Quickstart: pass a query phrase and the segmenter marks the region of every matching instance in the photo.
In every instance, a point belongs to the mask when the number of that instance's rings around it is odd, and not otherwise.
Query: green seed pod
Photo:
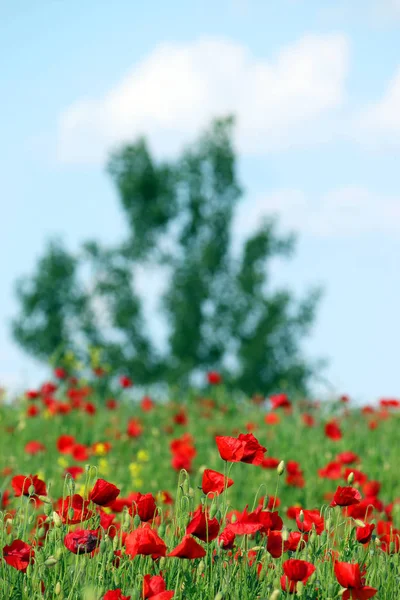
[[[51,499],[47,496],[39,495],[38,497],[40,501],[46,504],[52,504],[52,503]]]
[[[62,520],[59,514],[55,511],[53,511],[53,520],[55,527],[62,527],[62,524],[63,526]]]
[[[140,526],[141,522],[140,516],[136,514],[133,520],[133,525],[136,530],[139,526]]]
[[[197,573],[199,576],[204,572],[205,568],[205,564],[203,560],[201,560],[197,568]]]
[[[218,511],[218,505],[213,503],[210,509],[210,519],[213,519]]]
[[[52,514],[53,510],[52,504],[45,504],[44,507],[44,513],[48,516],[50,516]]]
[[[277,467],[277,472],[278,476],[280,476],[284,473],[285,469],[285,462],[282,460]]]

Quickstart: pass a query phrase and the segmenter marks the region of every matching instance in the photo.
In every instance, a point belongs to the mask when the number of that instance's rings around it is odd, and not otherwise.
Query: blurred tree
[[[128,226],[128,237],[114,248],[104,248],[97,242],[86,242],[79,259],[71,257],[61,246],[51,245],[39,264],[35,275],[18,286],[21,313],[14,323],[14,337],[29,352],[40,358],[46,358],[59,348],[83,347],[88,344],[102,346],[107,362],[117,369],[129,372],[139,384],[163,379],[173,383],[187,383],[195,370],[217,369],[224,372],[226,381],[248,393],[259,392],[268,393],[283,387],[304,393],[315,367],[303,359],[299,345],[313,323],[319,292],[313,289],[304,300],[296,301],[288,290],[271,291],[267,266],[274,256],[290,257],[294,249],[294,236],[278,236],[273,219],[260,224],[259,230],[246,241],[239,258],[232,251],[232,222],[236,206],[242,194],[237,178],[236,159],[232,141],[234,119],[229,117],[214,121],[210,129],[175,161],[163,164],[154,161],[144,139],[122,148],[112,155],[107,168],[116,186]],[[168,347],[165,352],[158,351],[145,326],[140,295],[135,290],[135,275],[138,269],[162,268],[168,272],[168,288],[162,299],[162,311],[169,329]],[[78,273],[78,261],[84,275]]]

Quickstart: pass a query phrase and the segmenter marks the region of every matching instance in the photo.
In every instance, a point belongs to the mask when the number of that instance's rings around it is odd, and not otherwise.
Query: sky
[[[292,261],[273,265],[275,285],[287,285],[299,296],[311,285],[321,284],[325,292],[312,333],[303,350],[309,357],[326,357],[329,363],[315,392],[330,390],[367,402],[381,396],[400,396],[398,373],[400,222],[400,190],[398,167],[400,152],[400,0],[204,0],[200,2],[149,0],[145,3],[122,0],[50,1],[32,2],[18,0],[0,5],[0,167],[2,190],[0,197],[0,387],[22,388],[37,385],[47,371],[17,348],[10,336],[10,323],[18,308],[14,292],[15,280],[31,273],[49,238],[62,239],[72,251],[84,240],[96,238],[107,244],[118,240],[125,231],[117,195],[103,167],[111,149],[145,134],[156,157],[172,157],[199,134],[213,117],[233,113],[237,116],[235,143],[239,156],[239,173],[245,192],[234,223],[235,240],[240,243],[266,215],[278,215],[281,232],[294,230],[298,235],[297,253]],[[157,277],[142,275],[140,284],[143,294],[157,295]],[[146,307],[148,319],[155,305]]]

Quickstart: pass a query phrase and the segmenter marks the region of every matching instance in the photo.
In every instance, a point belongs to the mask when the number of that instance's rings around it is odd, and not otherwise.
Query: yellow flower
[[[109,463],[108,463],[107,459],[106,459],[103,458],[99,460],[98,469],[98,473],[102,475],[108,475],[110,471]]]
[[[107,448],[105,445],[105,444],[99,442],[94,445],[94,451],[95,455],[100,456],[104,456],[106,453],[107,455]]]
[[[68,462],[66,458],[62,456],[60,457],[59,457],[57,461],[60,466],[64,468],[66,468],[68,466]]]
[[[137,454],[137,458],[139,462],[147,462],[149,459],[149,453],[145,450],[139,450]]]
[[[134,462],[133,462],[129,464],[129,469],[132,477],[135,477],[139,475],[142,469],[142,467],[136,463]]]

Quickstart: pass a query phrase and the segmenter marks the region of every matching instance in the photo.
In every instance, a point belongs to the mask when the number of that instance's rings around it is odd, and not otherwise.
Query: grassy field
[[[328,404],[305,401],[293,402],[283,394],[268,399],[256,398],[235,402],[215,375],[201,397],[195,392],[175,394],[171,401],[158,403],[148,397],[133,402],[129,378],[122,378],[112,392],[101,376],[84,385],[58,370],[58,377],[13,403],[0,406],[1,535],[0,598],[24,599],[140,600],[192,600],[203,599],[262,600],[295,597],[324,600],[339,598],[393,600],[400,598],[400,551],[399,401],[383,400],[375,407],[353,407],[346,397]]]

